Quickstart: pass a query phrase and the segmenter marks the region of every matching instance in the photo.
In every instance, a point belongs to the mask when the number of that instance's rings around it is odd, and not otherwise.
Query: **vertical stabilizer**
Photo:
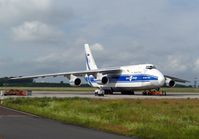
[[[92,70],[97,69],[97,67],[94,59],[89,46],[90,45],[86,44],[83,46],[85,47],[86,61],[86,66],[87,70]]]

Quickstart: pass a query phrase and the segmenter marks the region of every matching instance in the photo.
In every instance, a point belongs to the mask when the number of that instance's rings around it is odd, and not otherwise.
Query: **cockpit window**
[[[146,66],[146,69],[156,69],[156,67],[152,65],[150,66]]]

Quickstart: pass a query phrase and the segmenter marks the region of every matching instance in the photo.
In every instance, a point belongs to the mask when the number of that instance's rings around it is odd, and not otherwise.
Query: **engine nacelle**
[[[100,84],[105,85],[109,83],[109,77],[108,79],[107,75],[103,75],[105,76],[101,76],[97,77],[97,83]]]
[[[176,85],[175,81],[169,78],[166,78],[166,82],[165,80],[166,86],[170,87],[174,87]]]
[[[82,82],[81,79],[75,76],[74,76],[69,80],[69,84],[72,86],[80,86]]]

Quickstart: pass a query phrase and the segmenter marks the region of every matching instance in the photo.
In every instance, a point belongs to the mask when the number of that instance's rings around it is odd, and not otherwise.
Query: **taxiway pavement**
[[[199,99],[199,93],[183,92],[184,93],[176,92],[168,92],[166,96],[146,96],[141,94],[143,93],[139,92],[135,92],[135,95],[121,95],[120,93],[112,94],[114,95],[109,95],[109,94],[102,97],[96,96],[95,96],[93,92],[61,92],[39,91],[35,91],[32,93],[32,97],[56,97],[60,98],[69,97],[73,97],[90,98],[94,98],[111,99],[188,99],[186,98],[195,99]]]
[[[77,126],[64,124],[62,123],[47,119],[42,118],[32,115],[13,110],[0,106],[0,139],[132,139],[132,138],[103,132],[91,129],[81,127]]]
[[[167,94],[166,96],[152,95],[154,96],[148,95],[142,95],[142,93],[140,92],[135,92],[135,95],[121,95],[120,93],[112,94],[110,96],[110,94],[103,96],[95,96],[93,92],[87,92],[67,91],[63,92],[57,91],[33,91],[32,94],[32,96],[26,96],[29,97],[49,97],[66,98],[70,98],[75,97],[84,98],[107,99],[199,99],[199,93],[185,92],[182,93],[178,92],[167,92]],[[2,99],[10,97],[16,97],[14,96],[0,96],[0,99]]]

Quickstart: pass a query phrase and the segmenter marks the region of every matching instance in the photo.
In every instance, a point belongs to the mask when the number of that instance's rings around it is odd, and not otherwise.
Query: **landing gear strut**
[[[104,90],[104,94],[113,94],[113,91],[111,90]]]
[[[102,89],[98,89],[96,90],[95,91],[95,95],[98,96],[104,96],[105,91]]]

